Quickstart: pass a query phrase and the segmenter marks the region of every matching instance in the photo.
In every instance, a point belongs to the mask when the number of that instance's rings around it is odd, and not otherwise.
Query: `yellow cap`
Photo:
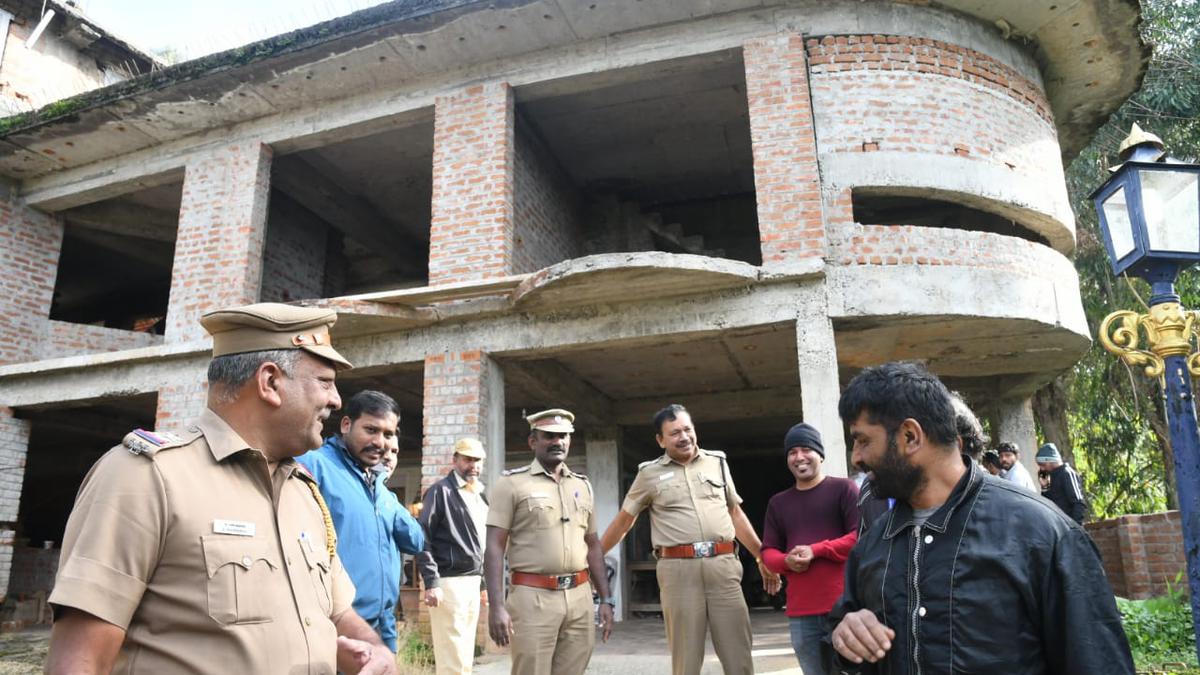
[[[487,457],[481,442],[474,438],[465,437],[459,439],[454,445],[453,449],[454,453],[469,458],[482,460]]]
[[[351,364],[333,348],[329,330],[337,318],[335,311],[318,308],[306,308],[274,303],[260,303],[240,307],[218,310],[204,315],[200,322],[213,338],[213,356],[281,349],[302,349],[330,361],[340,370],[352,368]]]
[[[532,430],[539,430],[560,433],[572,433],[576,430],[572,427],[576,415],[564,409],[549,409],[527,416],[526,419]]]

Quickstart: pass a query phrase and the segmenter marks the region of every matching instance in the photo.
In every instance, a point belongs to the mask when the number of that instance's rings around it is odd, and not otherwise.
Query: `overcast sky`
[[[77,8],[96,21],[105,29],[151,52],[172,46],[183,57],[192,58],[242,45],[379,4],[385,0],[77,0]]]

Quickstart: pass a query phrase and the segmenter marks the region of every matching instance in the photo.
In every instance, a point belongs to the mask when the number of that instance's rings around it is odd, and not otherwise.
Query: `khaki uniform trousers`
[[[707,632],[711,631],[712,643],[726,675],[753,675],[751,650],[752,642],[748,608],[741,590],[742,566],[735,554],[699,559],[660,559],[656,571],[666,628],[667,641],[671,651],[673,675],[697,675],[702,670]]]
[[[436,607],[429,607],[432,638],[437,675],[466,675],[472,672],[476,636],[480,610],[480,575],[455,577],[440,577],[438,586],[442,591],[442,599]]]
[[[595,634],[592,588],[589,583],[565,591],[541,589],[518,585],[511,586],[506,605],[513,623],[513,634],[511,638],[512,675],[580,675],[585,672],[594,648]]]

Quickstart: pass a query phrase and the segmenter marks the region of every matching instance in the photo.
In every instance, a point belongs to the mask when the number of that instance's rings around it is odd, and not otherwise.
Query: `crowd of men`
[[[651,421],[661,456],[641,464],[616,516],[600,533],[592,484],[567,464],[575,428],[572,412],[554,408],[527,416],[532,463],[506,471],[486,493],[480,477],[487,451],[476,438],[457,440],[445,476],[426,491],[416,520],[385,485],[398,454],[399,405],[385,393],[363,390],[342,405],[334,378],[351,364],[332,347],[333,312],[266,303],[208,313],[201,322],[214,339],[206,411],[180,436],[136,430],[98,461],[84,480],[67,526],[56,587],[48,673],[394,673],[402,554],[415,555],[429,612],[438,673],[471,673],[479,614],[486,603],[488,632],[497,644],[510,647],[513,674],[574,675],[585,672],[598,636],[607,641],[613,630],[613,599],[603,555],[621,542],[644,511],[648,519],[673,674],[699,674],[708,637],[726,674],[752,674],[751,631],[738,544],[754,558],[768,594],[785,590],[792,648],[805,675],[843,673],[1133,674],[1131,655],[1096,547],[1080,526],[1085,511],[1080,479],[1050,443],[1035,456],[1044,484],[1036,487],[1011,442],[989,451],[980,424],[966,404],[920,365],[893,362],[865,370],[851,381],[837,403],[861,481],[825,475],[822,431],[800,422],[783,435],[784,462],[795,483],[769,500],[760,538],[745,512],[724,452],[701,448],[695,423],[683,405],[666,405]],[[336,434],[321,438],[327,419],[340,410]]]

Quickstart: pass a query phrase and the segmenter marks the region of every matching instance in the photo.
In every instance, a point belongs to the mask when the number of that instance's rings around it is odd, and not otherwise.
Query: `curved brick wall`
[[[968,48],[931,39],[873,35],[809,38],[805,44],[811,71],[813,107],[823,179],[832,187],[887,186],[939,189],[968,196],[962,200],[1004,214],[1047,236],[1061,250],[1070,248],[1073,238],[1073,218],[1070,213],[1056,132],[1041,85],[994,58]]]
[[[993,269],[1033,277],[1047,276],[1064,268],[1073,268],[1069,259],[1049,247],[1012,236],[983,232],[945,228],[904,225],[865,225],[855,223],[836,225],[829,230],[830,244],[830,263],[838,265],[867,265],[886,266],[909,265],[964,266],[982,269]]]

